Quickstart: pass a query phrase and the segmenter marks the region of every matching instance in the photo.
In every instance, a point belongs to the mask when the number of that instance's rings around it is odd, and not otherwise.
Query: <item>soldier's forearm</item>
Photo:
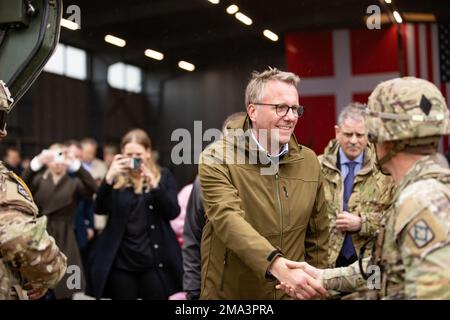
[[[52,238],[45,232],[41,241],[41,245],[39,249],[30,253],[23,258],[28,261],[22,265],[21,272],[30,283],[36,288],[42,287],[47,288],[54,288],[61,279],[66,271],[67,265],[67,258],[59,249],[56,245],[53,238]]]
[[[4,260],[9,262],[15,267],[19,268],[21,273],[35,288],[44,287],[50,288],[55,286],[65,272],[66,268],[66,257],[61,253],[54,240],[46,231],[46,218],[42,217],[35,219],[31,216],[15,211],[10,210],[2,213],[5,220],[10,221],[8,232],[1,233],[0,239],[2,254]]]
[[[364,285],[365,281],[362,276],[359,269],[358,262],[356,262],[349,266],[341,268],[325,269],[323,273],[323,281],[324,287],[328,290],[333,290],[343,292],[351,292],[356,291],[357,288]]]

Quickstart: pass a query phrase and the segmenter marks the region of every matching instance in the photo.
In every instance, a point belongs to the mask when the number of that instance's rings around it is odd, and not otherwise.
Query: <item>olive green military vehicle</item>
[[[60,24],[62,13],[62,0],[0,0],[0,129],[3,137],[6,133],[6,125],[7,115],[36,79],[54,51],[59,40]]]

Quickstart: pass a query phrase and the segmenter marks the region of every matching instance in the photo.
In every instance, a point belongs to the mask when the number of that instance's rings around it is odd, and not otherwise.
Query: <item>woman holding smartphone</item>
[[[109,215],[108,221],[96,244],[90,259],[88,269],[88,289],[87,293],[97,298],[105,297],[115,299],[166,299],[172,294],[181,290],[182,282],[182,272],[181,251],[169,222],[178,216],[180,209],[177,202],[177,188],[173,176],[167,169],[157,167],[151,156],[151,143],[149,137],[143,130],[133,129],[122,138],[121,153],[115,156],[104,180],[99,188],[95,202],[95,213]]]

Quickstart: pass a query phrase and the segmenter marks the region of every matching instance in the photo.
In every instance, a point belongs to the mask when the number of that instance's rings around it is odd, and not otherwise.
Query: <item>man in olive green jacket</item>
[[[298,283],[302,283],[306,295],[313,295],[320,286],[317,281],[299,269],[288,269],[289,260],[300,261],[305,260],[316,266],[327,266],[328,224],[319,162],[313,151],[298,144],[292,132],[304,108],[298,105],[298,94],[296,86],[299,80],[296,75],[274,69],[255,74],[246,89],[247,118],[230,124],[230,131],[225,138],[210,145],[201,155],[199,172],[207,220],[203,232],[201,248],[202,265],[201,276],[201,299],[276,299],[289,298],[286,294],[275,289],[276,280],[288,282],[295,287]]]
[[[389,176],[385,175],[377,169],[375,153],[372,145],[368,144],[365,126],[364,112],[361,105],[351,104],[342,110],[338,118],[338,123],[336,127],[336,139],[331,140],[324,152],[319,158],[324,179],[324,187],[328,217],[330,221],[329,254],[329,267],[342,266],[348,265],[353,262],[345,263],[341,253],[346,233],[350,232],[356,255],[360,255],[360,250],[368,239],[375,234],[378,229],[382,214],[390,204],[395,190],[393,179]],[[341,169],[342,164],[350,160],[360,162],[353,180],[353,189],[349,198],[346,210],[343,210],[344,179]],[[366,245],[365,253],[370,254],[371,245]]]

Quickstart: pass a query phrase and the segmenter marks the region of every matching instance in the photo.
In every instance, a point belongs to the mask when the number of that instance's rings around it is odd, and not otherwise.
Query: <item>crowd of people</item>
[[[71,299],[82,293],[98,298],[125,299],[167,299],[170,295],[182,291],[182,273],[181,246],[173,230],[182,231],[184,221],[179,221],[172,231],[171,223],[179,215],[180,209],[177,198],[177,186],[174,178],[168,169],[160,167],[152,158],[151,142],[146,132],[136,128],[124,136],[120,148],[107,144],[103,150],[104,161],[96,157],[98,145],[94,139],[70,140],[64,143],[54,143],[34,157],[25,169],[21,164],[19,151],[15,148],[6,149],[4,162],[8,169],[20,176],[29,188],[41,215],[47,217],[47,231],[67,258],[67,267],[74,266],[80,268],[80,286],[68,286],[69,273],[65,273],[55,288],[46,293],[46,299]],[[101,216],[106,216],[107,223],[101,221]]]
[[[123,136],[120,146],[106,145],[103,150],[104,160],[96,159],[98,143],[90,138],[53,144],[22,165],[18,149],[8,148],[4,159],[5,169],[23,178],[37,207],[30,210],[46,217],[47,231],[65,257],[67,266],[77,266],[80,271],[80,286],[68,286],[70,273],[58,272],[59,283],[53,282],[41,291],[28,290],[29,298],[71,299],[78,291],[97,299],[269,299],[428,298],[435,299],[450,298],[450,172],[446,159],[437,152],[440,137],[449,133],[449,111],[440,91],[430,82],[415,78],[399,78],[380,83],[373,91],[367,105],[352,103],[342,108],[335,127],[335,136],[320,156],[298,142],[293,131],[306,109],[299,104],[299,76],[271,68],[263,72],[253,74],[245,93],[246,112],[234,113],[224,121],[222,138],[209,145],[201,154],[198,175],[193,183],[179,189],[171,172],[153,159],[151,139],[143,129],[133,129]],[[371,266],[379,267],[379,286],[369,288],[366,278]],[[100,223],[102,215],[106,217],[106,223]]]

